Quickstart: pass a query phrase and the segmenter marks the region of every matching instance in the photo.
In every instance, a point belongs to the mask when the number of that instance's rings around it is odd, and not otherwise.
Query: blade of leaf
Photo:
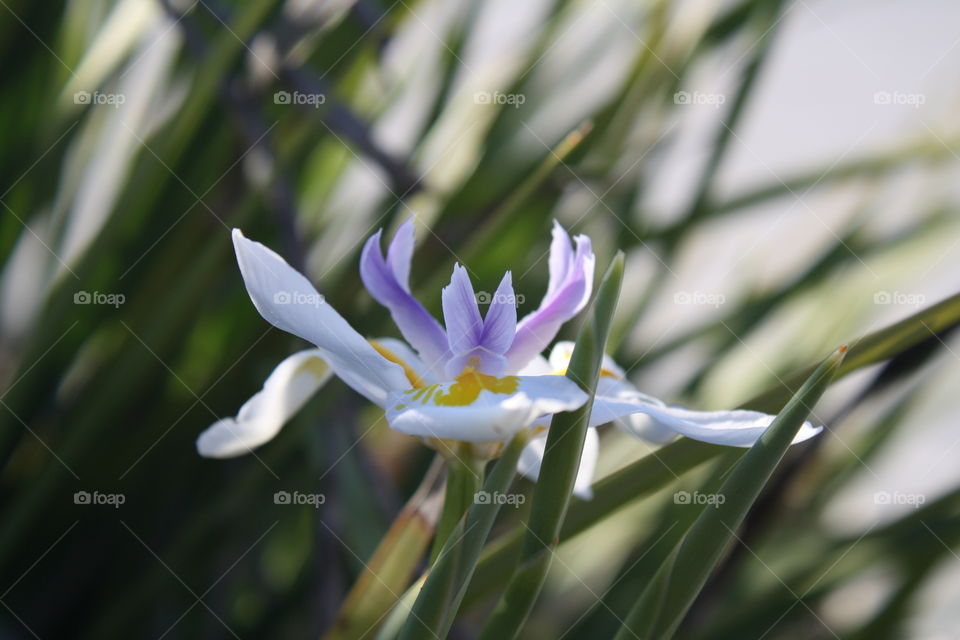
[[[400,633],[399,640],[414,640],[444,637],[452,623],[487,538],[502,504],[496,500],[479,503],[474,493],[473,504],[465,519],[460,519],[444,543],[438,557],[431,568]],[[505,493],[515,476],[518,460],[528,440],[528,435],[521,433],[514,437],[506,448],[483,485],[483,491],[492,496]]]
[[[560,534],[560,542],[573,537],[619,509],[660,489],[688,471],[721,454],[726,448],[685,439],[680,439],[602,479],[594,485],[594,500],[587,502],[576,502],[571,508]],[[895,324],[854,341],[836,376],[842,376],[861,368],[893,357],[931,335],[924,327],[938,331],[960,320],[960,293]],[[475,604],[503,582],[503,577],[515,565],[522,542],[522,531],[515,531],[495,540],[483,555],[466,599],[467,607]],[[742,404],[743,408],[775,412],[789,397],[790,389],[779,384]],[[787,382],[800,378],[809,369],[787,376]]]
[[[623,253],[617,253],[602,281],[588,317],[580,330],[566,375],[581,386],[590,396],[589,400],[579,411],[555,415],[549,432],[544,457],[532,504],[521,560],[503,597],[479,638],[500,640],[516,637],[526,620],[543,585],[569,504],[579,464],[607,338],[621,288],[623,273]]]
[[[349,640],[367,637],[396,602],[396,595],[405,589],[425,552],[434,533],[438,514],[438,496],[436,490],[439,473],[442,468],[442,458],[438,456],[422,481],[421,485],[397,516],[364,570],[351,589],[339,612],[333,625],[323,637],[324,640]]]
[[[430,559],[430,565],[436,562],[441,550],[451,535],[462,521],[470,505],[474,500],[476,492],[480,485],[483,477],[483,467],[481,462],[474,460],[470,454],[464,453],[463,455],[453,454],[447,456],[447,480],[444,495],[444,502],[439,521],[436,528],[436,533]]]
[[[850,343],[849,353],[835,375],[840,378],[856,370],[891,358],[938,332],[960,321],[960,292],[936,304],[883,329],[876,331]],[[813,373],[816,364],[788,376],[769,389],[745,403],[742,407],[767,412],[775,411],[786,399],[787,395],[797,389]]]
[[[633,637],[667,639],[671,638],[728,545],[736,536],[736,530],[784,455],[802,424],[839,369],[847,349],[844,345],[821,363],[799,391],[794,395],[764,434],[736,466],[718,492],[724,499],[713,508],[704,510],[667,562],[663,564],[628,616],[615,639],[624,640]]]
[[[593,500],[573,503],[563,524],[559,538],[562,542],[579,534],[626,505],[644,498],[663,488],[691,470],[724,452],[726,448],[683,438],[656,451],[612,474],[605,477],[593,485]],[[516,529],[499,538],[485,549],[465,601],[468,607],[473,605],[502,583],[504,575],[509,575],[514,567],[523,541],[524,530]]]

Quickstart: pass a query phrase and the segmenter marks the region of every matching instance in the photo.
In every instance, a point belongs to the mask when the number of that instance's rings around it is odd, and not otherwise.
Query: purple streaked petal
[[[576,250],[572,252],[564,230],[558,226],[554,228],[554,240],[552,244],[550,261],[551,279],[548,291],[537,310],[527,315],[518,323],[516,335],[506,354],[509,371],[517,371],[547,347],[554,338],[562,325],[576,315],[588,302],[592,292],[595,260],[588,236],[580,235],[575,238]]]
[[[446,366],[447,374],[454,377],[460,374],[466,366],[471,366],[486,374],[496,376],[502,375],[507,367],[503,353],[512,341],[516,331],[516,314],[512,286],[509,273],[502,280],[485,321],[481,318],[477,299],[465,268],[458,264],[454,268],[450,284],[442,290],[442,301],[451,357]]]
[[[512,282],[511,272],[506,272],[495,293],[485,317],[481,339],[481,346],[497,354],[503,354],[508,350],[515,337],[517,325],[516,302]]]
[[[451,356],[447,363],[446,372],[449,376],[455,377],[461,373],[465,367],[470,366],[486,374],[497,376],[501,375],[507,366],[503,354],[492,352],[483,345],[484,323],[481,317],[476,297],[467,272],[461,265],[457,264],[454,268],[450,284],[442,290],[442,303]]]
[[[387,263],[393,272],[398,283],[405,291],[409,292],[409,277],[415,241],[415,230],[413,218],[409,218],[397,230],[388,248],[387,255]]]
[[[446,334],[441,326],[419,302],[408,291],[408,281],[413,244],[413,225],[409,222],[401,226],[388,250],[389,264],[385,261],[380,248],[381,229],[368,239],[361,254],[360,271],[362,281],[373,298],[389,310],[394,321],[407,341],[415,348],[424,362],[432,369],[441,368],[449,356]]]
[[[449,346],[454,356],[458,355],[471,350],[480,345],[483,331],[483,324],[473,288],[465,268],[456,263],[449,285],[442,290],[442,305]]]
[[[545,298],[549,298],[565,280],[568,272],[574,261],[574,257],[571,245],[571,240],[568,233],[555,219],[551,233],[552,238],[548,262],[549,266],[549,281]]]
[[[497,377],[503,375],[507,369],[507,362],[504,356],[490,351],[481,346],[477,346],[472,349],[454,356],[447,362],[446,373],[448,378],[456,378],[469,366],[484,374]]]

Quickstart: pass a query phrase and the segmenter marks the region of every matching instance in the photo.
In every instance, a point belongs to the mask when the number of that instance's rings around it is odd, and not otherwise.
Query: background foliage
[[[330,626],[347,591],[431,463],[430,450],[387,429],[378,413],[334,381],[270,445],[234,461],[204,461],[193,450],[197,434],[217,418],[232,414],[283,357],[303,345],[262,322],[245,294],[228,240],[231,226],[272,246],[309,275],[329,301],[366,336],[392,331],[388,316],[362,291],[356,266],[359,243],[415,212],[425,228],[414,263],[414,291],[434,313],[453,262],[468,264],[477,290],[490,290],[508,266],[528,312],[545,289],[550,220],[592,237],[601,266],[622,248],[627,271],[609,348],[643,390],[702,408],[729,408],[782,383],[838,346],[925,308],[957,290],[956,126],[948,79],[957,52],[942,30],[956,8],[925,1],[908,20],[903,7],[835,9],[813,2],[419,1],[387,2],[76,0],[60,5],[4,0],[0,9],[0,50],[6,63],[0,87],[0,266],[0,594],[3,637],[318,637]],[[954,395],[958,367],[955,300],[912,326],[913,338],[875,344],[874,360],[893,360],[856,372],[828,393],[815,418],[831,427],[825,436],[792,450],[679,631],[681,638],[932,638],[955,632],[960,495]],[[561,546],[524,637],[611,638],[664,556],[672,527],[696,514],[674,495],[708,486],[731,462],[723,457],[659,486]],[[488,559],[479,568],[453,637],[473,637],[503,585]],[[603,431],[600,478],[640,458],[651,449],[614,431]],[[849,25],[863,19],[878,39],[891,32],[912,45],[883,57]],[[274,504],[275,491],[323,493],[321,509]],[[121,506],[76,504],[81,491],[122,495]],[[504,513],[493,534],[526,513]]]

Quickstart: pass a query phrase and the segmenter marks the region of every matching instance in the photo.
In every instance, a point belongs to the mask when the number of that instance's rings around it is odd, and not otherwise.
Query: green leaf
[[[736,536],[736,531],[793,440],[804,421],[839,369],[848,347],[841,347],[823,362],[788,403],[760,439],[740,461],[720,488],[718,494],[723,498],[715,506],[702,512],[680,544],[660,568],[631,611],[616,638],[622,640],[635,637],[664,639],[671,638],[726,548]]]
[[[429,639],[445,636],[458,610],[467,586],[502,503],[498,500],[478,501],[475,492],[471,497],[472,506],[465,519],[459,519],[451,534],[444,543],[436,561],[430,570],[399,636],[401,640]],[[514,437],[483,484],[483,491],[491,496],[505,493],[514,477],[520,455],[528,440],[528,435],[521,433]]]
[[[447,479],[443,507],[437,528],[430,560],[431,565],[436,561],[445,543],[464,517],[483,479],[483,466],[481,461],[475,459],[466,447],[457,447],[457,451],[450,451],[447,456]]]
[[[419,488],[396,518],[347,596],[332,627],[323,637],[324,640],[350,640],[369,637],[396,601],[396,595],[405,589],[424,555],[436,528],[438,495],[434,492],[442,466],[435,463],[427,473]],[[438,455],[435,462],[443,462]]]
[[[593,485],[594,497],[588,501],[577,501],[572,504],[560,532],[559,541],[563,542],[586,530],[625,506],[646,497],[667,486],[686,473],[730,449],[683,438],[665,446],[616,472],[605,477]],[[466,598],[467,606],[473,605],[503,582],[503,578],[513,570],[523,541],[523,528],[513,530],[494,541],[484,552]]]
[[[593,500],[573,504],[561,530],[560,541],[568,540],[601,521],[612,513],[661,489],[691,470],[723,453],[727,448],[682,438],[602,479],[595,484]],[[837,374],[839,376],[893,357],[929,336],[931,331],[938,331],[960,320],[960,295],[956,295],[895,324],[853,342]],[[523,531],[514,531],[494,541],[484,553],[466,598],[467,607],[475,604],[503,582],[503,577],[515,566],[522,542]],[[743,404],[744,408],[768,411],[777,411],[789,398],[790,389],[779,384]],[[800,377],[803,371],[785,378],[790,381]]]
[[[903,352],[934,334],[960,322],[960,292],[899,322],[850,342],[850,348],[843,362],[836,373],[837,379],[854,371],[891,358]],[[777,410],[791,393],[798,388],[813,372],[815,365],[789,375],[768,390],[745,403],[744,408],[768,412]]]
[[[521,559],[505,594],[481,634],[480,638],[501,640],[517,637],[543,585],[569,504],[579,464],[607,338],[621,288],[623,273],[623,253],[618,253],[605,274],[588,317],[580,330],[566,375],[590,395],[588,402],[578,411],[555,415],[550,428],[541,469],[535,491]]]

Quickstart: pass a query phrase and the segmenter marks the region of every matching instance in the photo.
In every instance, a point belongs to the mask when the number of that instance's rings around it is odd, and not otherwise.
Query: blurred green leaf
[[[475,493],[466,517],[459,519],[454,529],[444,542],[441,552],[429,570],[426,579],[400,632],[399,640],[412,640],[445,637],[454,620],[487,538],[502,504],[497,499],[484,502],[478,501]],[[515,436],[507,446],[482,485],[482,491],[491,496],[505,494],[514,478],[519,458],[528,441],[528,436],[522,433]]]
[[[623,275],[623,254],[617,254],[605,274],[586,320],[581,327],[566,375],[580,386],[590,397],[586,405],[577,411],[556,415],[552,420],[520,558],[503,598],[479,637],[488,639],[513,638],[519,633],[542,587],[569,504],[581,458],[583,445],[609,330],[619,297]]]
[[[724,499],[717,501],[713,508],[703,510],[683,540],[657,572],[634,606],[616,637],[620,640],[632,637],[668,639],[672,637],[724,550],[736,536],[736,532],[751,506],[774,471],[807,417],[838,371],[848,347],[842,347],[824,361],[778,415],[770,427],[734,468],[716,493]]]

